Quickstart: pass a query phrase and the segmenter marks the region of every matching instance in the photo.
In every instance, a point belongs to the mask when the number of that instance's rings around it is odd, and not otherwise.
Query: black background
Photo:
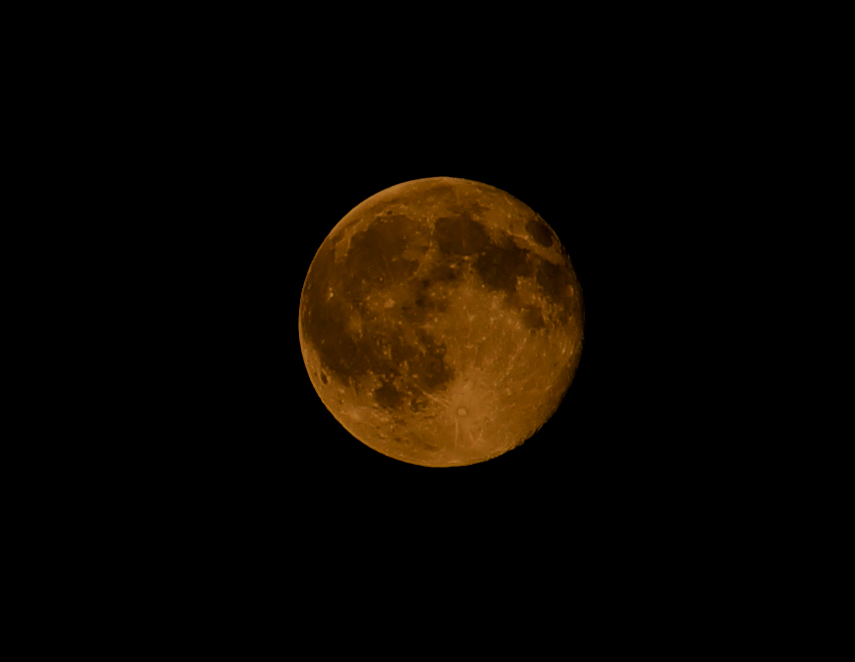
[[[38,196],[58,200],[63,214],[49,236],[71,247],[73,283],[56,280],[71,310],[50,332],[74,365],[54,388],[87,400],[38,417],[60,419],[59,450],[36,444],[37,471],[50,462],[69,488],[50,503],[69,528],[50,550],[77,549],[99,568],[118,567],[114,589],[126,597],[128,577],[155,594],[159,613],[174,605],[181,625],[189,612],[176,590],[219,611],[262,609],[277,632],[292,611],[330,631],[340,604],[342,620],[368,612],[374,626],[398,610],[424,641],[424,628],[461,631],[473,618],[475,596],[497,605],[493,622],[504,625],[544,605],[554,616],[525,631],[529,641],[546,629],[564,633],[581,613],[610,626],[615,610],[647,615],[669,575],[676,609],[708,594],[697,583],[726,584],[729,563],[742,565],[747,535],[765,520],[776,494],[765,494],[746,512],[738,487],[768,473],[766,465],[746,461],[745,435],[762,435],[761,425],[741,430],[731,419],[750,403],[719,383],[744,379],[727,373],[716,345],[739,334],[725,278],[742,229],[759,214],[734,200],[754,185],[766,144],[750,139],[769,126],[770,113],[750,101],[778,55],[763,48],[759,65],[748,70],[739,54],[725,67],[735,39],[714,29],[706,44],[698,35],[707,18],[675,28],[672,14],[651,17],[661,30],[644,29],[634,16],[611,9],[597,24],[540,14],[528,27],[512,12],[506,26],[464,26],[440,10],[442,24],[409,50],[410,27],[351,26],[338,15],[317,21],[252,19],[242,30],[229,12],[213,30],[197,12],[184,23],[165,16],[135,42],[118,26],[106,47],[93,39],[88,58],[55,57],[53,80],[36,83],[52,92],[43,128],[50,148],[32,155],[66,186]],[[556,230],[579,276],[587,314],[581,364],[560,409],[532,439],[499,458],[469,467],[433,470],[392,460],[364,446],[339,425],[314,392],[303,362],[297,328],[301,288],[312,259],[330,229],[358,203],[393,184],[433,175],[459,177],[491,184],[523,200]],[[429,617],[418,616],[411,604],[431,591]],[[396,589],[383,596],[382,612],[369,610],[380,585]],[[327,34],[333,19],[351,40]]]

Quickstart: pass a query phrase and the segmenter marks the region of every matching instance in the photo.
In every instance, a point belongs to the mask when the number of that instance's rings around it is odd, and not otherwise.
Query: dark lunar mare
[[[353,236],[343,264],[335,261],[334,241],[324,242],[310,270],[303,302],[302,328],[305,337],[315,348],[325,369],[344,383],[355,386],[359,379],[373,372],[383,382],[374,392],[375,402],[384,408],[399,409],[409,404],[414,410],[425,408],[421,393],[433,393],[441,390],[453,380],[455,372],[445,359],[447,346],[421,326],[432,312],[441,309],[441,303],[431,297],[429,280],[412,278],[419,266],[417,261],[404,259],[403,255],[409,240],[418,229],[414,220],[404,215],[384,215]],[[414,341],[397,332],[387,317],[374,317],[365,304],[366,296],[399,281],[410,282],[409,297],[401,306],[399,313],[405,321],[415,327]],[[355,312],[359,315],[364,326],[361,333],[354,333],[348,324]],[[399,379],[404,361],[409,366],[408,385],[403,387]],[[456,278],[451,268],[444,278]]]
[[[494,229],[495,239],[491,240],[486,228],[472,217],[471,209],[458,207],[459,215],[438,218],[433,232],[444,259],[440,263],[440,273],[451,273],[451,265],[461,256],[474,256],[474,269],[480,279],[490,290],[503,292],[508,302],[521,310],[522,322],[534,331],[545,327],[542,311],[538,307],[521,305],[515,296],[519,277],[534,276],[544,296],[551,300],[558,310],[557,322],[566,323],[573,314],[572,306],[573,298],[567,295],[573,277],[565,247],[560,246],[561,264],[553,263],[519,244],[516,238],[506,231]],[[527,228],[534,241],[543,246],[550,246],[554,243],[553,232],[540,217],[536,215],[527,222]]]

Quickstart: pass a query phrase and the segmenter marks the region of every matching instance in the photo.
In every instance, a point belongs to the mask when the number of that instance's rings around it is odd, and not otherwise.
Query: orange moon
[[[327,409],[348,432],[372,449],[403,462],[430,467],[466,466],[492,459],[522,444],[544,425],[562,402],[579,364],[583,344],[584,308],[581,289],[566,250],[552,228],[523,202],[493,186],[460,178],[438,177],[404,182],[379,192],[355,207],[334,227],[315,254],[302,289],[298,325],[302,353],[311,382]]]

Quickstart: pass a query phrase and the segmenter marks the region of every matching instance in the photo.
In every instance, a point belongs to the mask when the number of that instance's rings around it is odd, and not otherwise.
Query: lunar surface
[[[510,194],[483,183],[438,176],[402,183],[377,193],[354,208],[332,229],[313,259],[303,287],[299,313],[299,336],[305,363],[313,385],[325,406],[349,433],[374,450],[404,462],[431,467],[469,466],[501,455],[525,442],[553,415],[567,391],[579,362],[583,343],[584,309],[580,286],[564,246],[549,225],[530,208]]]

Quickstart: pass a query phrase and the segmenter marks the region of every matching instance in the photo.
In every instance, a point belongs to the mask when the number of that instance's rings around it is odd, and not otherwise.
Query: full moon
[[[490,185],[458,178],[438,177],[407,181],[376,193],[350,211],[331,231],[314,256],[302,289],[298,323],[301,348],[310,380],[326,408],[348,432],[372,449],[403,462],[429,467],[469,466],[496,457],[522,444],[547,422],[564,398],[579,364],[583,341],[584,309],[581,288],[565,248],[551,227],[522,201]]]

